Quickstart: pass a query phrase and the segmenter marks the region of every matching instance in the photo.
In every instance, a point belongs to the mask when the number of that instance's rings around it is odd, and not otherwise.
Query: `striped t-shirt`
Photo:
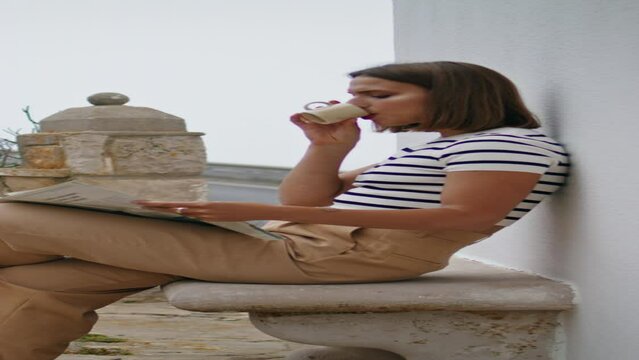
[[[561,187],[567,176],[569,164],[568,155],[561,144],[541,133],[531,129],[505,127],[485,131],[440,138],[421,145],[407,147],[356,177],[353,188],[335,198],[333,207],[353,209],[414,209],[439,207],[441,203],[441,192],[448,172],[459,171],[510,171],[543,174],[531,193],[497,224],[503,226],[510,225],[535,207],[541,200]]]

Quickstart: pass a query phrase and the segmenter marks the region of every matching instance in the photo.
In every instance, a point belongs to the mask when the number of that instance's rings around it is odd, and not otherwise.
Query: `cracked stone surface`
[[[178,309],[168,305],[159,291],[155,289],[122,300],[99,310],[100,320],[91,332],[128,340],[120,343],[85,343],[75,342],[68,348],[71,352],[82,347],[101,348],[130,352],[132,355],[89,355],[65,354],[57,359],[62,360],[145,360],[151,359],[184,360],[224,359],[231,360],[251,360],[284,359],[287,354],[294,350],[309,347],[304,345],[283,341],[269,336],[260,332],[251,325],[247,313],[196,313]]]

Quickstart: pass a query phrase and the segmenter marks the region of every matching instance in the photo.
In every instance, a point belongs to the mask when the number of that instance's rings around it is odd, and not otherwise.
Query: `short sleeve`
[[[439,160],[445,164],[444,172],[463,171],[502,171],[525,172],[543,174],[552,166],[560,161],[554,157],[552,152],[523,141],[507,140],[495,137],[485,137],[485,138],[460,141],[448,147],[441,156]]]

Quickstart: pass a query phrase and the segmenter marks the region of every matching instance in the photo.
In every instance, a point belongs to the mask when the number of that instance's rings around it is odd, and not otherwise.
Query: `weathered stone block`
[[[53,133],[34,133],[32,134],[25,134],[17,136],[17,139],[19,147],[22,148],[29,146],[50,145],[59,145],[61,135]]]
[[[22,149],[22,159],[25,166],[29,168],[46,169],[58,169],[65,168],[65,156],[63,148],[57,145],[47,145],[43,146],[28,146]]]
[[[69,169],[41,169],[23,168],[18,167],[14,168],[0,168],[0,177],[8,176],[9,177],[44,177],[65,178],[69,177],[70,173]]]
[[[194,177],[185,177],[167,178],[163,177],[151,178],[146,177],[140,179],[132,178],[110,177],[78,176],[74,178],[88,184],[100,186],[135,196],[140,199],[172,201],[206,201],[208,185],[204,178]]]
[[[111,136],[92,133],[68,134],[61,139],[61,143],[64,149],[67,167],[75,174],[108,175],[113,175],[113,168],[109,158],[105,154],[106,145]]]
[[[111,159],[114,174],[121,175],[164,174],[174,174],[193,175],[200,174],[204,171],[206,163],[205,147],[200,136],[132,136],[130,137],[116,137],[108,145],[107,152]]]

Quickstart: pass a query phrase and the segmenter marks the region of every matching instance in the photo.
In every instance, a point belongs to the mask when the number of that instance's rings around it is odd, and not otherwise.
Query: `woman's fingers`
[[[261,219],[266,218],[265,214],[270,213],[274,205],[257,203],[241,202],[227,202],[223,201],[211,202],[168,202],[158,201],[138,200],[133,202],[147,209],[157,211],[183,215],[189,217],[212,221],[241,221]]]
[[[196,216],[212,212],[211,209],[213,203],[209,202],[162,202],[139,200],[134,202],[136,204],[141,206],[146,209],[163,212],[181,214],[179,215],[198,217]]]

